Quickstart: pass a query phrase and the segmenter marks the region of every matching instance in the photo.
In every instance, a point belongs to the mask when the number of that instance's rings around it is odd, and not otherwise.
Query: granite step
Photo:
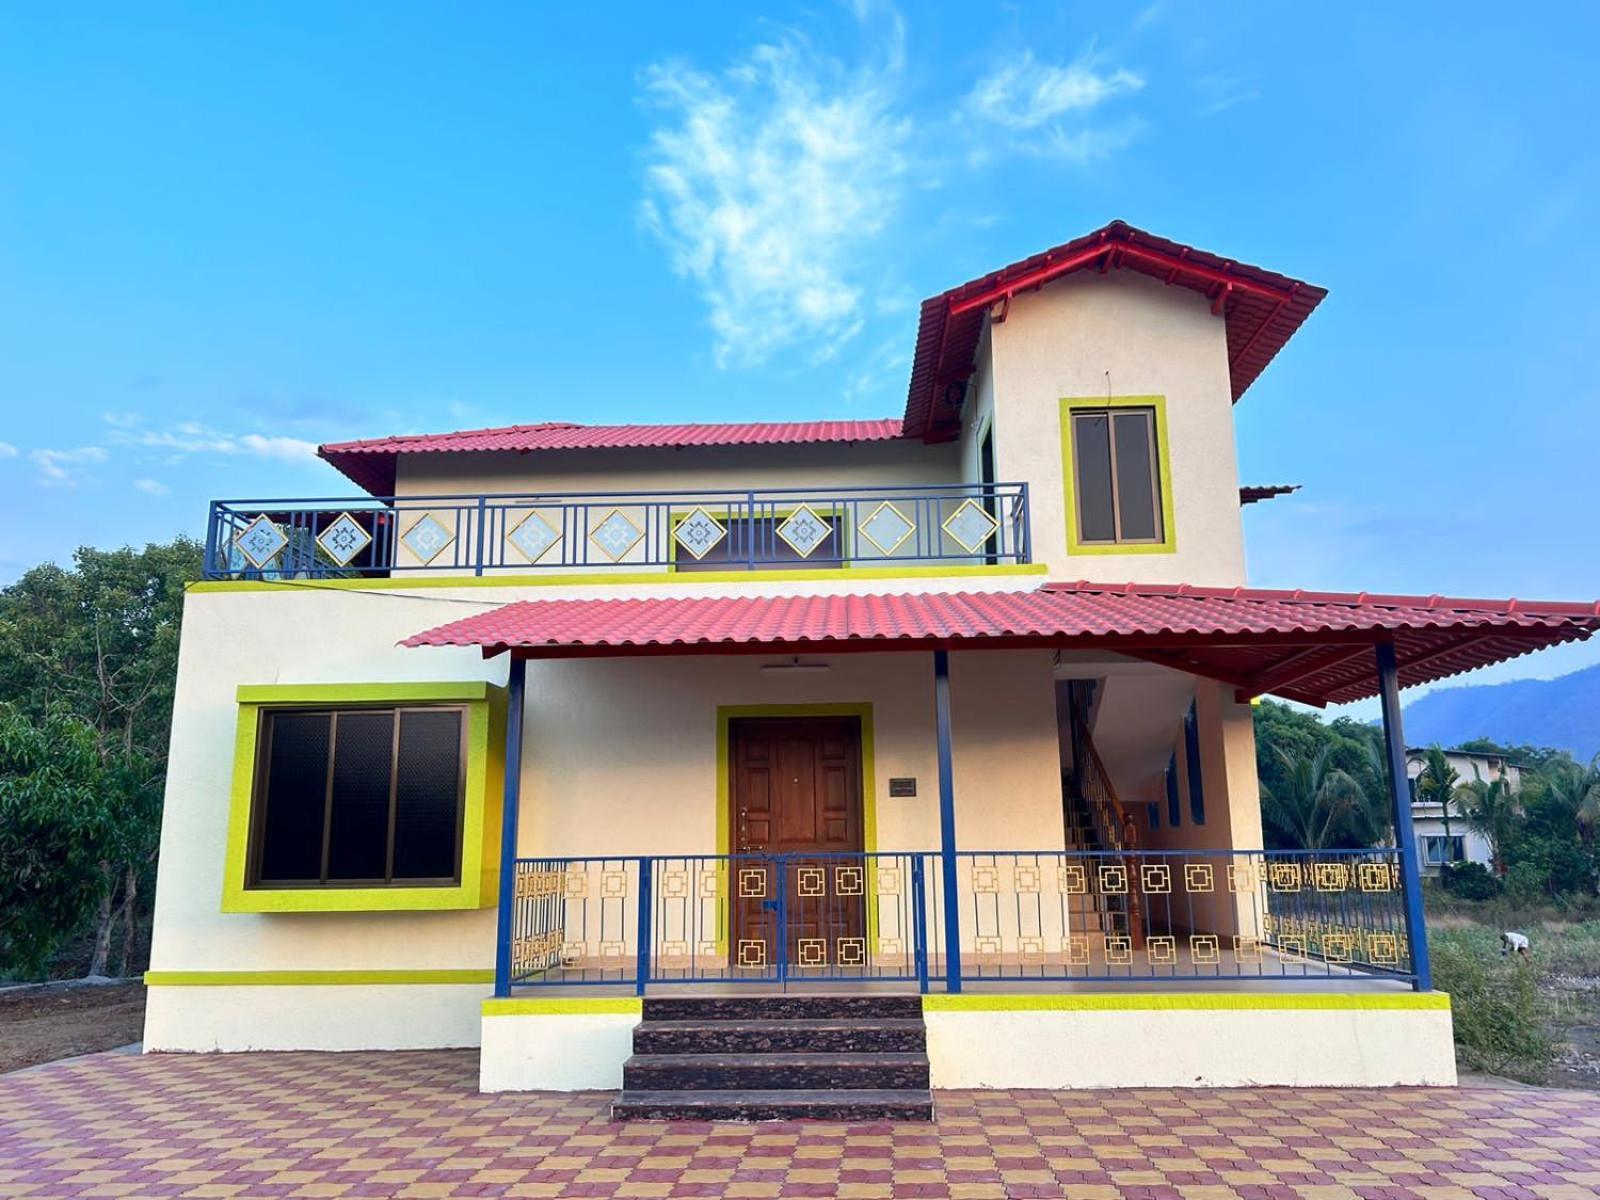
[[[773,1090],[622,1091],[612,1105],[612,1117],[617,1120],[676,1120],[753,1121],[807,1119],[842,1121],[890,1120],[927,1121],[933,1118],[932,1092],[924,1088],[907,1089]]]
[[[920,1016],[914,1019],[855,1019],[705,1020],[643,1021],[633,1030],[633,1050],[636,1055],[811,1053],[888,1052],[926,1052],[926,1027]]]
[[[730,1020],[735,1021],[805,1019],[920,1019],[922,1012],[921,996],[914,994],[874,994],[870,995],[797,994],[699,997],[645,997],[642,1017],[646,1022]]]
[[[906,1052],[873,1053],[804,1053],[726,1054],[702,1053],[635,1055],[623,1067],[624,1092],[730,1090],[889,1090],[928,1089],[930,1066],[927,1054]]]

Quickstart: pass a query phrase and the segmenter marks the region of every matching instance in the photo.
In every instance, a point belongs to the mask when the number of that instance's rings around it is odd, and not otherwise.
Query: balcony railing
[[[1003,483],[652,492],[452,494],[393,497],[215,501],[210,507],[204,572],[208,578],[297,579],[388,576],[416,572],[481,575],[525,572],[648,569],[686,571],[844,568],[857,565],[1023,563],[1030,561],[1027,484]]]
[[[955,855],[962,982],[1125,982],[1414,980],[1397,850],[1165,851],[960,852]],[[947,921],[939,852],[520,859],[516,866],[510,944],[501,947],[513,987],[622,984],[642,993],[650,984],[739,983],[757,985],[861,981],[951,984],[943,951]]]

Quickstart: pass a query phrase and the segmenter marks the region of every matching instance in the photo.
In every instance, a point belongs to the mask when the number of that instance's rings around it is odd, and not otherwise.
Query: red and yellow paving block
[[[474,1051],[363,1054],[100,1055],[0,1077],[0,1197],[435,1198],[470,1197],[841,1197],[868,1200],[1069,1198],[1073,1200],[1588,1200],[1600,1194],[1600,1096],[1572,1092],[1472,1089],[1030,1092],[940,1092],[935,1124],[805,1122],[758,1126],[609,1122],[607,1094],[479,1095]]]

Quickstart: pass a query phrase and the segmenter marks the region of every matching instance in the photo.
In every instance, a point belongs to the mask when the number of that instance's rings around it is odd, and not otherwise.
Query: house
[[[1492,850],[1487,838],[1469,826],[1460,802],[1451,803],[1446,833],[1446,816],[1440,803],[1419,800],[1417,781],[1426,764],[1427,748],[1408,748],[1406,755],[1412,818],[1421,869],[1424,875],[1436,877],[1445,862],[1471,862],[1492,868]],[[1457,748],[1443,751],[1447,762],[1458,778],[1458,787],[1479,780],[1490,784],[1503,779],[1508,790],[1514,793],[1522,789],[1522,771],[1518,764],[1510,762],[1502,755]]]
[[[1269,694],[1313,704],[1382,697],[1390,780],[1407,776],[1397,690],[1593,633],[1600,605],[1250,589],[1233,427],[1237,403],[1323,299],[1321,288],[1116,224],[936,295],[922,305],[905,411],[885,420],[626,426],[552,423],[323,445],[320,455],[361,494],[212,504],[204,576],[187,595],[155,916],[146,1050],[480,1046],[483,1089],[625,1088],[622,1114],[925,1113],[928,1087],[1452,1083],[1449,998],[1431,989],[1409,803],[1396,802],[1397,849],[1264,851],[1250,701]]]

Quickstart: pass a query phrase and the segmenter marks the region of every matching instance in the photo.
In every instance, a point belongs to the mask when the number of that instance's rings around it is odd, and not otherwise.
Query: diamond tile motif
[[[643,537],[643,533],[636,524],[618,509],[614,509],[591,531],[590,540],[599,550],[614,562],[624,558]]]
[[[832,533],[832,525],[820,516],[808,505],[802,504],[778,526],[776,532],[802,559],[809,557]]]
[[[266,567],[288,544],[289,539],[277,525],[265,514],[259,514],[234,537],[233,543],[243,557],[254,567],[258,569]]]
[[[915,531],[916,525],[892,503],[885,501],[872,511],[858,526],[860,534],[883,555],[892,555]]]
[[[701,507],[697,507],[687,516],[678,522],[674,532],[674,541],[697,560],[701,559],[724,539],[727,531],[723,524]]]
[[[317,543],[333,562],[340,567],[346,566],[372,542],[372,536],[348,513],[343,513],[317,537]]]
[[[562,533],[537,512],[532,512],[506,534],[506,542],[531,563],[537,563],[562,537]]]
[[[429,564],[443,552],[454,540],[454,535],[440,522],[430,514],[426,514],[406,531],[400,539],[403,546],[424,565]]]
[[[967,499],[943,522],[942,527],[947,534],[969,552],[978,552],[999,527],[999,523],[982,507],[972,499]]]

